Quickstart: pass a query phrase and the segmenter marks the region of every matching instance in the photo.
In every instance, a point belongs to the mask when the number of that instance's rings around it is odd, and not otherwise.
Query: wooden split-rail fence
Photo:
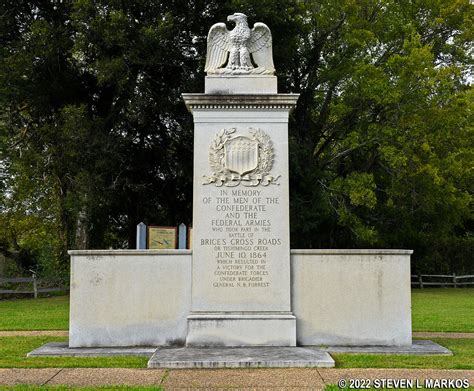
[[[413,275],[411,276],[412,280],[411,282],[412,286],[418,287],[422,289],[428,286],[455,287],[454,288],[464,287],[468,287],[474,284],[474,275],[470,275],[458,276],[454,273],[451,275],[431,275],[425,274]]]
[[[69,287],[65,286],[50,287],[54,284],[54,280],[42,279],[38,279],[36,274],[34,272],[31,277],[7,278],[0,278],[0,295],[19,294],[31,294],[34,298],[38,297],[39,293],[65,292],[69,290]],[[436,275],[421,274],[417,275],[411,275],[412,280],[411,285],[422,289],[429,286],[454,287],[454,288],[474,286],[474,275],[457,276],[456,274],[448,275]],[[17,284],[21,286],[21,289],[2,289],[2,286],[16,284]],[[24,288],[24,284],[31,284],[31,289]],[[43,285],[47,285],[47,287],[42,287]]]
[[[32,273],[32,277],[6,278],[0,278],[0,295],[21,294],[31,294],[34,298],[38,298],[39,293],[44,293],[59,292],[63,291],[65,292],[69,290],[69,287],[65,286],[56,286],[59,285],[57,281],[49,279],[38,279],[36,273]],[[18,289],[11,289],[11,285],[18,285],[21,287]],[[30,285],[30,289],[26,288],[25,289],[25,285]],[[8,289],[1,289],[7,285]]]

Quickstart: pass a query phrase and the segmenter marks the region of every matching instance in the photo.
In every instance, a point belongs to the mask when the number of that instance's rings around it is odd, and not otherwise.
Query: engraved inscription
[[[267,188],[257,189],[244,189],[240,188],[228,189],[222,188],[212,196],[203,198],[203,204],[210,208],[209,218],[210,236],[201,238],[199,244],[209,249],[209,254],[215,261],[209,282],[213,288],[229,288],[258,289],[271,287],[275,271],[274,266],[275,260],[280,256],[283,240],[272,228],[280,216],[274,212],[280,208],[280,198],[271,194],[271,190]]]

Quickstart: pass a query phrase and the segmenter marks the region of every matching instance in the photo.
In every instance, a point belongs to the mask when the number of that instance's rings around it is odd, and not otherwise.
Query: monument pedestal
[[[245,94],[277,94],[277,77],[272,75],[213,75],[211,76],[206,76],[205,81],[205,94],[213,95]]]
[[[296,346],[296,318],[290,313],[260,313],[256,314],[228,313],[208,313],[192,314],[188,316],[188,333],[185,345],[193,347],[249,346]]]
[[[183,94],[184,99],[194,118],[194,152],[192,310],[188,318],[187,346],[296,346],[296,320],[291,311],[289,216],[288,145],[288,123],[289,113],[299,97],[295,94],[264,94]],[[241,91],[233,87],[239,78],[234,78],[228,85],[231,91]]]

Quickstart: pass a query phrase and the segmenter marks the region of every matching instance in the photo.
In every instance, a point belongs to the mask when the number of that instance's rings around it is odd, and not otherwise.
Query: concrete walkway
[[[402,369],[331,369],[321,368],[253,369],[207,369],[179,370],[145,369],[111,368],[46,368],[42,369],[0,369],[0,385],[30,384],[35,385],[64,385],[76,387],[87,386],[91,387],[112,385],[145,386],[162,386],[166,390],[182,389],[186,388],[211,389],[233,388],[244,389],[301,389],[322,390],[326,384],[336,384],[342,379],[346,380],[353,379],[418,379],[421,385],[427,379],[467,379],[470,385],[474,387],[474,370]]]
[[[10,337],[23,336],[27,337],[44,336],[66,336],[66,338],[69,334],[70,333],[66,330],[34,330],[32,331],[27,330],[23,331],[0,331],[0,337]]]
[[[448,332],[413,332],[412,334],[414,338],[439,338],[460,339],[474,339],[474,332],[472,333],[449,332]]]

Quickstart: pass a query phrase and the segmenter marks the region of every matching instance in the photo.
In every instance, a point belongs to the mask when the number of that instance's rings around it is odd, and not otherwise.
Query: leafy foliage
[[[4,0],[0,7],[0,141],[1,193],[0,250],[23,266],[34,264],[46,272],[67,271],[67,248],[133,247],[137,222],[168,224],[191,223],[192,182],[192,120],[181,99],[181,92],[198,92],[203,90],[206,33],[211,25],[237,10],[248,14],[250,23],[263,20],[271,28],[280,90],[301,93],[290,123],[290,170],[292,247],[398,247],[415,249],[415,270],[473,272],[472,202],[473,180],[472,88],[469,83],[472,64],[472,6],[468,0],[325,0],[316,2],[244,0],[110,1],[32,1]]]

